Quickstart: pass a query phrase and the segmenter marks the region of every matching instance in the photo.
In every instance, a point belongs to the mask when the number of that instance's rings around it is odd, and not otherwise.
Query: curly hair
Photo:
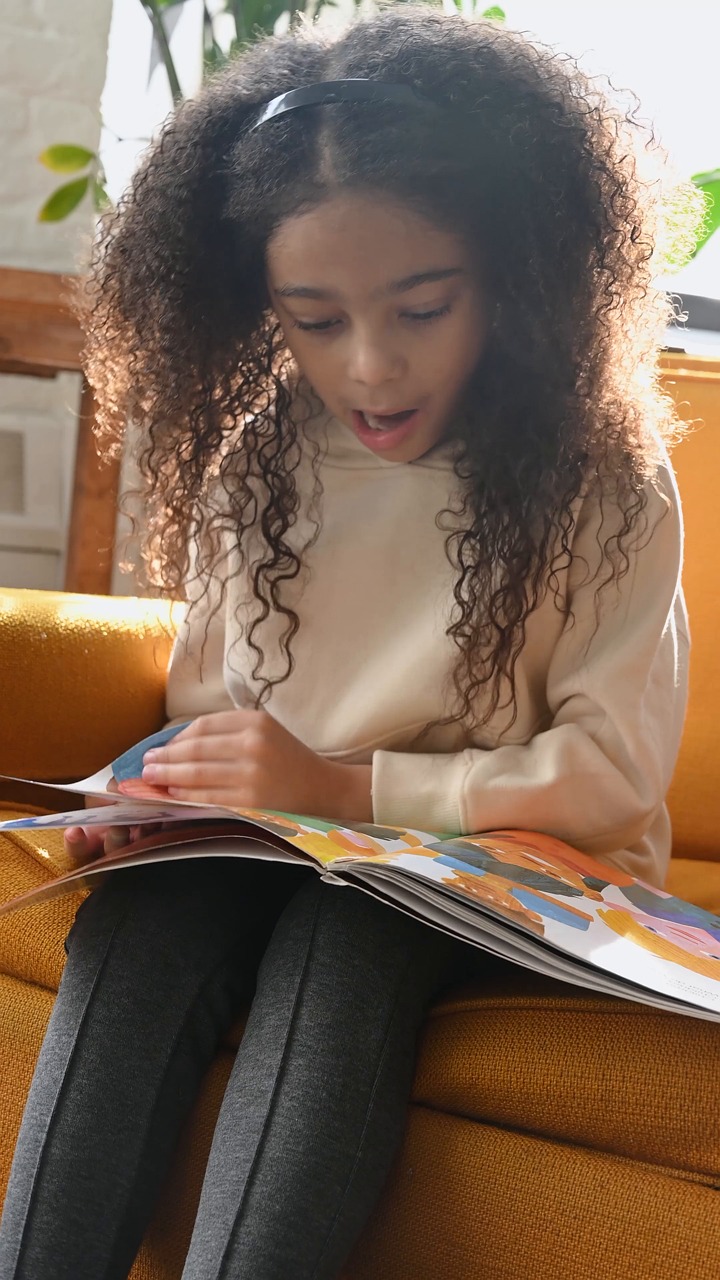
[[[622,516],[603,548],[601,581],[618,581],[627,570],[630,540],[643,523],[647,485],[677,424],[671,404],[658,385],[655,357],[672,305],[653,284],[660,207],[657,189],[639,176],[634,139],[647,141],[634,115],[617,108],[573,61],[496,24],[403,5],[352,24],[338,36],[310,27],[252,45],[169,119],[119,207],[103,221],[80,306],[87,339],[87,372],[96,394],[100,427],[109,440],[130,419],[139,429],[145,551],[161,591],[182,593],[191,542],[200,548],[197,572],[207,579],[220,570],[222,528],[230,517],[242,561],[253,528],[263,549],[251,572],[260,613],[247,630],[260,674],[266,658],[254,634],[271,609],[287,616],[279,649],[289,677],[298,616],[282,604],[282,582],[297,576],[303,565],[287,536],[300,506],[294,479],[299,427],[288,390],[291,361],[268,300],[264,246],[283,220],[353,188],[409,204],[435,225],[464,235],[488,265],[486,285],[496,302],[495,321],[456,422],[466,496],[462,532],[449,532],[445,550],[454,570],[454,609],[448,632],[459,650],[454,686],[466,718],[484,686],[488,718],[507,703],[514,717],[514,673],[529,616],[570,557],[577,499],[603,475]],[[446,110],[428,112],[392,103],[346,103],[291,112],[252,132],[262,104],[291,88],[345,76],[408,84]],[[689,229],[701,213],[689,194],[683,216]],[[262,675],[261,705],[278,679]],[[259,508],[253,474],[261,475],[266,499]],[[209,496],[219,478],[225,498],[218,505]]]

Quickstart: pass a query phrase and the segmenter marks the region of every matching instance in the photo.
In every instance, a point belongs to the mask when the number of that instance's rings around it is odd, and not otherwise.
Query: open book
[[[0,915],[82,886],[92,886],[99,875],[148,862],[203,856],[262,858],[309,865],[336,887],[353,886],[493,954],[543,974],[598,992],[638,1001],[657,1008],[720,1021],[720,918],[603,864],[546,834],[507,830],[460,837],[418,830],[332,822],[330,818],[191,805],[170,799],[164,791],[140,781],[143,752],[172,735],[171,729],[144,741],[95,776],[56,790],[104,800],[103,806],[0,822],[0,831],[117,824],[132,830],[132,843],[81,866],[70,862],[59,876],[0,906]]]

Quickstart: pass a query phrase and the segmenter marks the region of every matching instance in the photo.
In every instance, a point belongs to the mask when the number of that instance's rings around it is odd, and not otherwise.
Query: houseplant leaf
[[[90,176],[86,175],[60,187],[51,195],[42,207],[38,215],[38,220],[42,222],[55,222],[63,220],[75,209],[84,197],[90,184]]]
[[[70,174],[84,169],[96,159],[96,153],[80,145],[67,143],[58,143],[50,146],[41,153],[38,158],[43,165],[54,172]]]
[[[108,209],[112,206],[112,202],[108,194],[105,184],[104,178],[98,176],[92,180],[91,194],[94,208],[97,213],[101,213]]]
[[[720,224],[720,168],[709,172],[693,175],[691,181],[712,199],[708,203],[706,217],[692,255],[694,257],[718,228]]]

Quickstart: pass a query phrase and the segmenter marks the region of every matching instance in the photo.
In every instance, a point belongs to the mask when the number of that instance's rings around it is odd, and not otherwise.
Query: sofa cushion
[[[0,917],[0,972],[57,990],[65,960],[64,943],[79,905],[87,891],[80,890]],[[54,877],[64,868],[62,832],[47,829],[37,831],[0,833],[0,901],[4,902]],[[37,811],[24,806],[0,806],[0,820],[26,816]]]
[[[342,1280],[714,1280],[720,1248],[720,1217],[717,1192],[659,1167],[523,1133],[446,1115],[420,1106],[412,1106],[402,1150],[378,1205],[342,1273]]]
[[[720,861],[705,861],[694,858],[685,859],[673,857],[670,864],[665,888],[667,892],[716,914],[720,915]]]
[[[164,719],[166,674],[175,626],[183,614],[167,601],[0,588],[0,670],[13,676],[3,682],[3,733],[0,737],[0,774],[54,781],[91,775],[132,744],[160,727]]]
[[[720,1184],[720,1129],[717,1124],[717,1081],[720,1076],[720,1024],[677,1014],[664,1013],[626,1000],[595,995],[568,984],[552,981],[510,965],[491,961],[485,986],[476,982],[454,992],[434,1005],[423,1028],[413,1094],[415,1103],[466,1118],[669,1167]]]

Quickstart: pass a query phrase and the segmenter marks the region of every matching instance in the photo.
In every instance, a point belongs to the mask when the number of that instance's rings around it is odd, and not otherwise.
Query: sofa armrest
[[[165,601],[0,588],[0,773],[56,782],[84,777],[96,771],[137,740],[156,730],[163,723],[166,674],[174,634],[183,608]]]

